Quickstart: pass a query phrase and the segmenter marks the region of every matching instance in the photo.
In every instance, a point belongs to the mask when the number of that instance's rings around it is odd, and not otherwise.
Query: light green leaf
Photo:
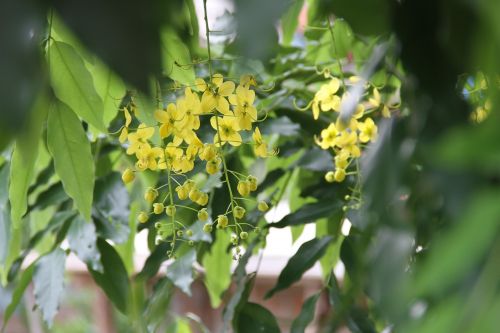
[[[94,83],[91,74],[85,66],[84,61],[72,46],[63,42],[53,41],[50,46],[50,70],[52,85],[54,92],[59,99],[65,103],[84,120],[102,132],[106,132],[106,127],[103,121],[103,102],[94,87]]]
[[[81,260],[89,265],[93,270],[102,271],[102,266],[100,260],[100,254],[96,247],[96,242],[97,238],[95,226],[92,222],[88,222],[80,215],[74,218],[68,231],[67,237],[70,248]]]
[[[232,257],[231,253],[227,251],[228,246],[230,243],[230,236],[227,231],[219,229],[216,233],[216,239],[211,248],[209,253],[205,254],[202,261],[204,268],[205,266],[206,273],[204,277],[204,282],[207,288],[209,294],[212,307],[215,308],[219,306],[221,302],[221,295],[230,286],[231,279],[230,268],[231,270]]]
[[[48,106],[45,97],[40,97],[36,104],[28,123],[28,125],[24,133],[20,133],[14,147],[10,171],[10,175],[9,198],[11,206],[11,216],[14,229],[18,227],[22,217],[27,212],[27,199],[28,189],[34,177],[36,159],[37,161],[38,151],[43,122],[46,118]]]
[[[275,294],[276,292],[287,288],[300,279],[305,272],[313,266],[315,262],[321,258],[325,252],[327,247],[331,241],[333,237],[327,236],[320,239],[315,238],[303,244],[294,255],[287,263],[285,267],[281,272],[278,278],[276,285],[266,293],[265,298],[269,298]]]
[[[106,127],[108,126],[111,120],[116,116],[120,103],[126,92],[126,87],[122,80],[105,65],[100,61],[96,59],[93,66],[89,66],[93,79],[96,90],[103,102],[103,121]]]
[[[194,281],[192,267],[193,264],[196,260],[196,253],[195,249],[191,249],[185,254],[181,257],[175,260],[175,262],[168,266],[166,275],[174,284],[178,288],[188,295],[191,296],[190,284]]]
[[[298,24],[298,20],[300,12],[304,4],[304,0],[294,0],[289,7],[283,16],[282,19],[283,40],[283,45],[288,45],[292,42],[294,34],[297,28]]]
[[[41,310],[44,321],[51,327],[53,319],[58,310],[59,303],[64,289],[64,274],[66,255],[62,249],[56,248],[55,250],[41,258],[36,264],[33,278],[34,288],[35,302],[38,307]]]
[[[303,305],[300,313],[297,318],[294,319],[291,329],[291,333],[304,333],[307,326],[311,323],[314,318],[315,310],[317,301],[322,294],[318,293],[313,295],[306,300]]]
[[[162,34],[163,62],[163,68],[164,74],[168,76],[173,80],[179,81],[181,84],[188,85],[193,85],[195,78],[194,68],[191,64],[192,60],[188,48],[182,41],[174,30],[170,29],[163,29]]]
[[[77,116],[69,109],[69,107],[61,102],[56,102],[50,110],[48,120],[47,138],[49,151],[54,159],[55,169],[63,184],[65,191],[74,201],[76,206],[86,220],[90,220],[93,195],[94,181],[94,165],[89,141],[86,136],[81,123]]]

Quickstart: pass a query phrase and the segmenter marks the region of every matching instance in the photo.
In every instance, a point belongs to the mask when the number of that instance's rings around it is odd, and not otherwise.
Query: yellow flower
[[[340,97],[336,95],[340,87],[340,81],[336,78],[332,78],[328,83],[321,86],[319,90],[315,95],[312,106],[313,115],[314,119],[318,119],[320,110],[324,112],[332,110],[336,111],[340,110],[341,101]]]
[[[252,75],[248,75],[248,74],[246,75],[242,75],[240,78],[240,85],[247,88],[251,86],[257,86],[257,83],[255,77]]]
[[[206,144],[200,149],[199,156],[201,160],[204,160],[208,161],[214,159],[217,153],[217,149],[215,145],[213,144]]]
[[[151,170],[156,170],[158,166],[157,159],[161,158],[163,154],[163,150],[158,147],[152,147],[148,144],[143,144],[136,154],[138,160],[136,163],[137,168],[142,171],[149,168]]]
[[[232,94],[235,88],[234,82],[230,81],[224,82],[222,74],[214,74],[209,84],[205,83],[204,79],[199,78],[194,81],[198,89],[203,92],[201,100],[201,109],[203,113],[207,113],[211,112],[214,108],[223,114],[227,114],[230,112],[229,108],[229,104],[226,98]]]
[[[128,135],[128,128],[124,126],[121,131],[119,137],[119,141],[120,143],[124,143],[127,139]]]
[[[173,133],[176,127],[183,117],[183,115],[178,109],[174,103],[169,103],[167,107],[166,111],[160,110],[155,110],[154,116],[157,121],[162,124],[160,127],[160,137],[163,138],[167,137]]]
[[[254,147],[254,152],[256,156],[264,158],[268,156],[267,148],[267,144],[266,143],[262,138],[262,136],[258,127],[256,127],[252,136],[255,144]]]
[[[367,118],[364,122],[365,123],[360,123],[358,124],[358,128],[360,132],[359,136],[359,140],[364,143],[371,141],[376,141],[377,136],[378,132],[378,129],[374,122],[371,118]]]
[[[200,121],[199,116],[201,113],[201,103],[197,95],[193,93],[188,86],[185,91],[185,98],[182,98],[177,101],[177,110],[182,116],[177,127],[182,128],[187,128],[197,130],[200,125]]]
[[[153,127],[149,127],[142,123],[141,123],[138,128],[136,132],[128,134],[128,140],[130,144],[127,150],[127,154],[131,155],[133,154],[137,154],[138,151],[141,150],[143,145],[147,144],[147,140],[151,138],[155,131]]]
[[[210,120],[211,125],[217,132],[214,137],[214,142],[217,146],[226,144],[226,142],[233,146],[237,146],[241,145],[242,141],[241,135],[239,133],[239,127],[236,118],[229,116],[219,117],[213,116]]]
[[[229,100],[232,104],[236,106],[234,110],[234,114],[238,119],[240,129],[245,130],[252,130],[252,123],[257,120],[257,110],[253,105],[255,98],[255,92],[251,90],[240,85],[236,90],[236,94],[229,96]]]
[[[373,97],[368,100],[371,105],[375,108],[381,108],[381,112],[382,116],[386,118],[390,118],[390,113],[389,109],[385,104],[381,102],[381,97],[379,92],[377,88],[373,88]]]
[[[350,156],[349,152],[342,150],[335,156],[335,158],[334,159],[336,168],[345,169],[346,169],[349,164],[349,162],[348,160]]]
[[[356,133],[352,131],[343,131],[337,140],[337,146],[339,146],[343,152],[344,154],[348,152],[349,156],[355,157],[359,157],[361,154],[360,148],[357,146],[357,142],[358,138]]]
[[[337,128],[336,127],[334,123],[331,123],[328,127],[328,128],[322,130],[321,133],[321,141],[317,142],[321,147],[323,149],[333,148],[335,146],[336,142],[336,138],[338,134]]]
[[[160,159],[160,163],[163,169],[175,169],[175,170],[179,169],[179,166],[180,160],[183,155],[183,151],[182,149],[175,146],[168,146],[163,150],[163,155]]]

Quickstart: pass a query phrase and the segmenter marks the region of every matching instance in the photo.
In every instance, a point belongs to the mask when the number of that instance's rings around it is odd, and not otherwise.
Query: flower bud
[[[195,188],[193,188],[189,193],[189,199],[194,202],[196,202],[201,197],[203,192]]]
[[[334,177],[335,181],[340,182],[341,182],[345,179],[346,175],[346,173],[344,169],[342,169],[338,168],[338,170],[337,168],[334,174]]]
[[[165,210],[166,214],[166,215],[170,216],[174,216],[176,212],[176,208],[175,205],[168,205]]]
[[[201,194],[198,200],[196,200],[196,203],[201,206],[205,206],[208,203],[209,197],[207,193],[201,192]]]
[[[206,208],[204,208],[198,211],[198,218],[200,221],[204,221],[208,220],[209,216],[208,212],[207,212]]]
[[[243,231],[241,232],[240,233],[240,237],[243,241],[244,240],[248,238],[248,233]]]
[[[144,199],[149,202],[152,203],[158,196],[158,192],[157,190],[152,188],[148,188],[145,193],[144,195]]]
[[[154,203],[153,206],[153,210],[155,214],[161,214],[163,212],[164,208],[164,207],[163,203]]]
[[[249,175],[247,178],[248,184],[249,182],[249,187],[250,191],[255,191],[257,188],[257,178],[255,176]]]
[[[250,187],[249,182],[245,181],[240,181],[237,186],[237,190],[239,194],[245,197],[246,196],[250,193]]]
[[[177,195],[180,200],[184,200],[188,198],[188,196],[189,192],[187,190],[185,186],[181,185],[180,185],[175,188]]]
[[[138,216],[138,221],[141,223],[146,223],[148,221],[149,217],[147,213],[145,212],[140,212]]]
[[[217,227],[221,229],[227,228],[229,221],[227,217],[228,216],[223,215],[219,215],[217,219]]]
[[[269,208],[268,204],[264,201],[259,201],[258,206],[258,210],[262,212],[266,212]]]
[[[178,230],[176,234],[177,234],[178,237],[182,237],[184,233],[182,230]]]
[[[245,210],[244,208],[240,206],[235,206],[233,210],[233,214],[236,218],[240,219],[244,216],[246,211]]]
[[[212,232],[213,226],[212,228],[212,224],[208,223],[203,226],[203,231],[207,233],[208,233]]]
[[[335,181],[334,172],[332,171],[330,171],[325,174],[325,180],[329,183],[333,183]]]
[[[220,163],[216,160],[218,159],[214,159],[212,160],[208,160],[206,163],[206,172],[211,175],[215,174],[219,169],[219,167]]]
[[[188,237],[192,237],[193,235],[193,231],[190,229],[189,228],[186,232],[186,234]]]
[[[186,189],[188,192],[188,193],[193,189],[194,189],[196,185],[194,181],[190,179],[189,179],[185,181],[183,185]]]
[[[135,175],[133,171],[130,169],[128,168],[123,172],[122,177],[122,181],[126,184],[130,183],[131,182],[135,179]]]

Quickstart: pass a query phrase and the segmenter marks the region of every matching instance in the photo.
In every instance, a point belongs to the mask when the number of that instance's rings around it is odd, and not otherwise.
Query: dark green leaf
[[[56,248],[55,250],[39,259],[35,266],[33,279],[35,300],[36,305],[40,308],[44,320],[50,328],[52,325],[52,321],[58,310],[60,300],[62,296],[64,288],[64,273],[66,257],[66,253],[61,248]]]
[[[325,172],[329,171],[333,169],[333,157],[328,151],[316,148],[312,148],[314,149],[307,150],[294,165],[289,168],[300,167],[309,170],[316,171]]]
[[[97,238],[94,224],[86,221],[80,215],[73,219],[70,228],[69,228],[67,237],[70,248],[79,258],[93,269],[93,270],[102,272],[102,266],[100,260],[100,254],[96,247],[96,242]]]
[[[163,277],[154,285],[152,293],[150,297],[148,298],[144,313],[145,320],[149,325],[156,326],[164,320],[169,308],[170,303],[174,294],[174,286],[167,278]]]
[[[58,182],[53,184],[48,188],[39,194],[36,199],[34,203],[29,208],[30,211],[35,209],[42,210],[50,206],[59,204],[66,200],[70,199],[69,198],[65,191],[61,182]]]
[[[101,255],[101,260],[103,269],[102,273],[94,270],[89,266],[87,266],[95,282],[100,286],[111,301],[117,308],[120,311],[125,314],[127,313],[128,302],[130,293],[130,285],[126,269],[119,255],[113,247],[103,239],[98,238],[97,245],[99,251]]]
[[[192,267],[193,264],[196,260],[196,251],[193,249],[191,249],[181,257],[176,259],[171,265],[167,267],[167,271],[166,275],[174,284],[178,288],[188,295],[191,296],[190,284],[194,281]]]
[[[130,231],[129,224],[129,194],[122,181],[120,174],[115,172],[96,181],[94,193],[94,212],[97,231],[102,237],[110,239],[117,243],[122,243],[126,241]]]
[[[76,206],[85,218],[90,221],[94,182],[94,163],[91,152],[90,144],[80,121],[68,106],[60,102],[55,102],[49,112],[47,130],[47,138],[48,148],[54,160],[55,169],[63,184],[65,192],[74,200]]]
[[[235,332],[242,333],[253,333],[257,332],[268,333],[279,333],[280,331],[277,321],[273,314],[268,310],[259,304],[247,302],[243,307],[239,313],[238,324]]]
[[[331,202],[321,201],[321,202],[306,204],[293,213],[287,215],[277,222],[268,224],[267,227],[284,228],[290,226],[312,223],[316,222],[320,218],[328,217],[342,210],[341,209],[342,202]],[[339,223],[340,221],[336,222]]]
[[[317,293],[307,299],[304,303],[301,310],[300,314],[296,317],[292,323],[291,333],[304,333],[307,326],[311,323],[314,317],[317,301],[322,293]]]
[[[276,292],[287,288],[300,279],[305,272],[313,266],[316,261],[320,259],[325,252],[327,247],[332,239],[329,235],[320,239],[315,238],[301,245],[297,252],[290,258],[285,267],[281,272],[278,278],[276,285],[266,293],[265,298],[269,298]]]
[[[158,244],[146,260],[146,261],[141,271],[137,276],[139,278],[148,279],[156,275],[161,265],[164,261],[168,259],[167,253],[171,248],[169,242],[162,242]]]

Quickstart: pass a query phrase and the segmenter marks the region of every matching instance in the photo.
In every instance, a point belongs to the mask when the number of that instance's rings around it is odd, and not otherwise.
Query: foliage
[[[218,28],[209,27],[206,7],[212,3],[203,0],[203,12],[196,12],[193,1],[151,1],[140,5],[130,1],[5,1],[0,5],[0,20],[6,24],[0,33],[0,42],[8,51],[0,54],[0,151],[0,276],[2,284],[14,290],[3,316],[3,329],[8,332],[8,322],[32,280],[36,304],[48,326],[52,323],[64,291],[65,258],[71,251],[85,263],[93,279],[136,332],[190,332],[196,320],[173,314],[169,308],[174,287],[189,295],[192,282],[201,275],[213,307],[223,307],[223,329],[239,332],[280,332],[279,324],[272,311],[250,298],[258,273],[246,271],[250,256],[262,253],[270,229],[290,227],[296,240],[306,224],[315,224],[317,234],[292,256],[266,298],[293,285],[318,261],[323,269],[323,286],[306,300],[292,325],[292,332],[303,332],[314,319],[316,305],[325,293],[332,308],[321,329],[331,332],[347,326],[353,332],[401,331],[406,332],[491,332],[499,326],[496,258],[499,251],[498,226],[499,98],[498,55],[500,36],[497,2],[402,1],[377,0],[366,4],[359,1],[235,1],[235,14],[227,13],[217,21]],[[133,268],[133,245],[136,234],[147,234],[150,254],[139,273]],[[268,223],[265,212],[286,201],[293,210],[279,221]],[[205,24],[205,46],[200,45],[198,19]],[[345,276],[337,276],[333,270],[339,261],[345,266]],[[307,26],[302,25],[303,5],[307,5]]]

